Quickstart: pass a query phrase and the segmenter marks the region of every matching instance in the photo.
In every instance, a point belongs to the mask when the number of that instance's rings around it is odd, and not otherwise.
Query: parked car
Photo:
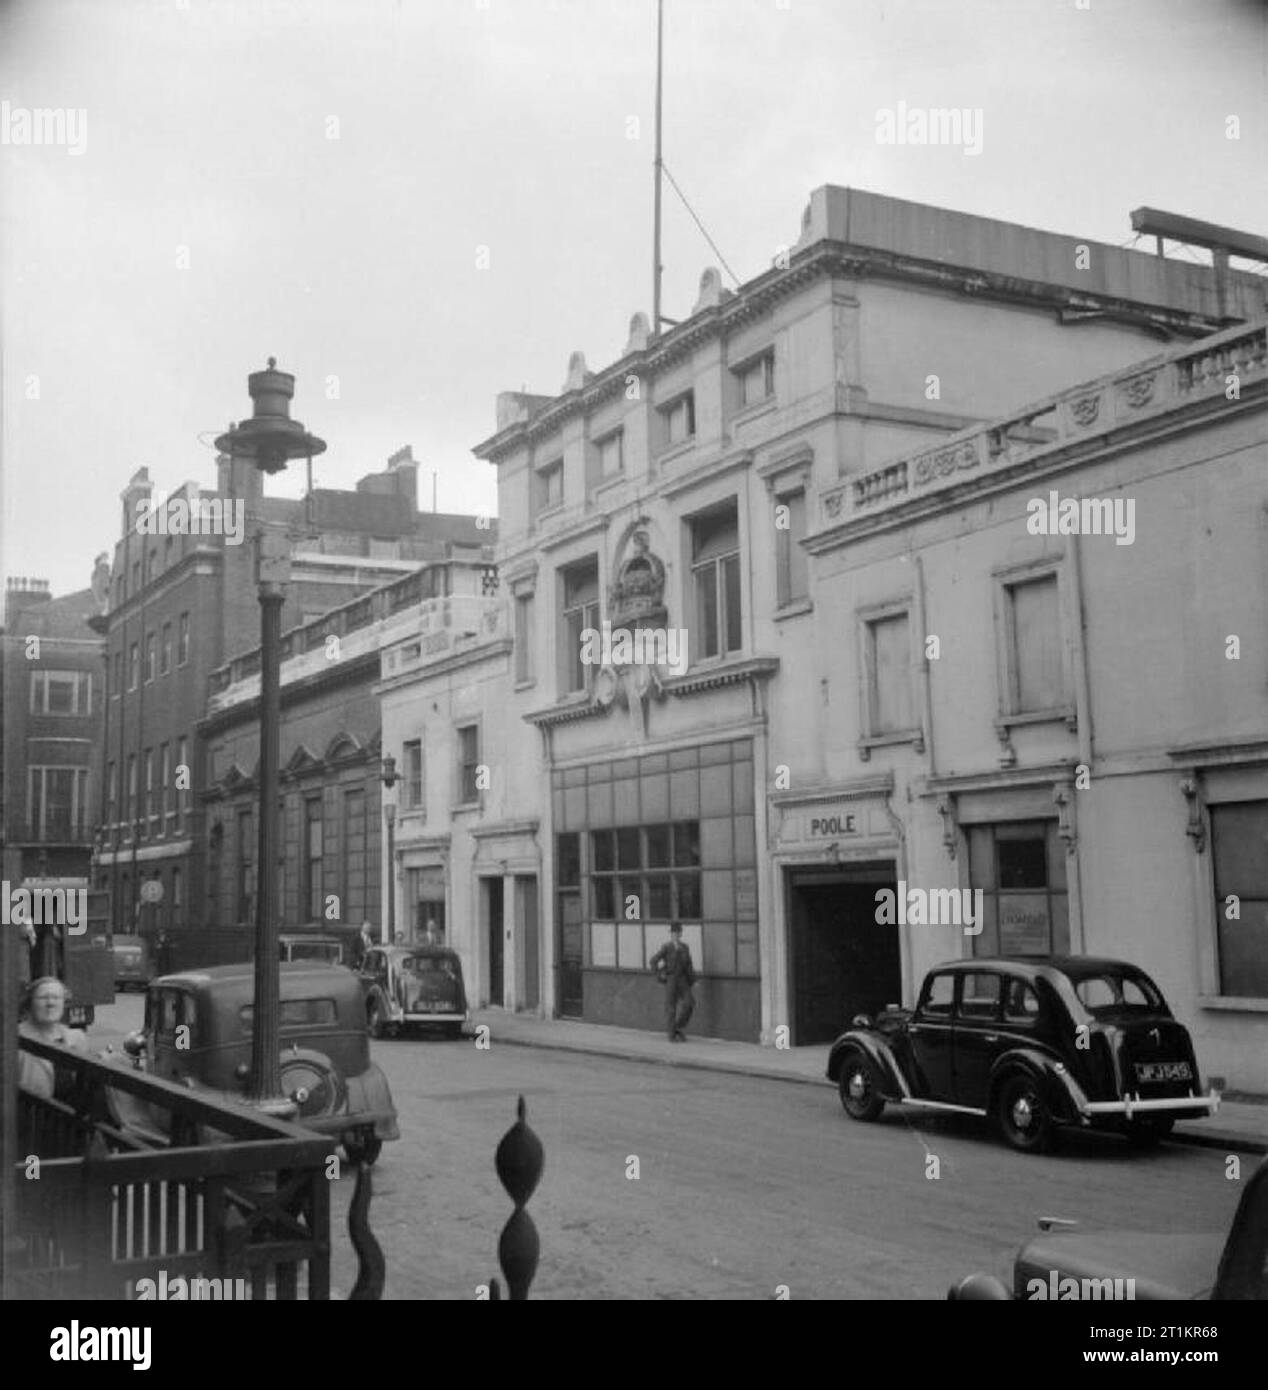
[[[300,961],[280,965],[280,1002],[281,1076],[283,1092],[298,1105],[297,1123],[340,1137],[349,1160],[375,1162],[384,1140],[400,1138],[397,1117],[386,1076],[370,1059],[362,991],[355,973],[327,963]],[[249,963],[218,966],[161,976],[148,986],[144,1027],[123,1044],[135,1063],[158,1076],[190,1086],[242,1097],[249,1077],[254,1006],[254,968]],[[167,1116],[122,1093],[110,1092],[118,1121],[150,1135],[161,1132]]]
[[[469,1017],[459,956],[455,951],[439,945],[374,947],[367,951],[359,974],[364,991],[366,1024],[372,1037],[395,1034],[408,1027],[440,1028],[451,1036],[460,1036]]]
[[[1040,1218],[1041,1236],[1020,1249],[1014,1261],[1011,1288],[995,1276],[974,1274],[956,1284],[947,1293],[953,1301],[1057,1298],[1071,1300],[1123,1297],[1138,1300],[1268,1300],[1268,1160],[1248,1179],[1227,1235],[1117,1231],[1084,1232],[1073,1222]]]
[[[278,937],[280,961],[320,961],[335,965],[346,965],[345,943],[339,939],[312,933],[283,933]]]
[[[112,948],[114,960],[114,978],[116,991],[125,991],[130,988],[145,989],[154,975],[154,964],[149,941],[139,934],[115,933],[112,938]]]
[[[874,1021],[863,1015],[831,1047],[826,1075],[837,1084],[845,1113],[857,1121],[877,1120],[887,1102],[993,1117],[1007,1143],[1026,1152],[1050,1148],[1060,1124],[1116,1129],[1138,1143],[1155,1143],[1169,1133],[1177,1117],[1213,1113],[1219,1102],[1218,1094],[1203,1095],[1190,1034],[1172,1015],[1155,983],[1141,969],[1125,962],[1087,957],[1044,958],[963,960],[937,966],[926,975],[914,1011],[888,1006]]]

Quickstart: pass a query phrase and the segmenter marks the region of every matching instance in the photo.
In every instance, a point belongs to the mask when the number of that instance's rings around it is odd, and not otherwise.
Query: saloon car
[[[1011,1286],[993,1276],[974,1273],[950,1288],[948,1298],[956,1301],[1131,1298],[1137,1301],[1207,1299],[1215,1301],[1268,1301],[1268,1164],[1265,1160],[1247,1180],[1227,1235],[1200,1233],[1081,1230],[1076,1222],[1044,1217],[1039,1219],[1040,1236],[1023,1247],[1014,1260]]]
[[[453,1037],[460,1036],[469,1016],[463,982],[461,960],[456,952],[443,946],[425,945],[376,947],[367,951],[359,973],[364,992],[366,1025],[372,1037],[398,1033],[407,1028],[442,1029]]]
[[[1136,965],[1088,956],[1043,958],[962,960],[937,966],[926,975],[913,1011],[889,1006],[874,1019],[860,1014],[831,1047],[827,1070],[848,1116],[859,1121],[876,1121],[887,1103],[992,1117],[1005,1140],[1017,1150],[1032,1152],[1050,1149],[1062,1124],[1113,1129],[1144,1145],[1166,1137],[1178,1117],[1212,1114],[1220,1097],[1202,1094],[1194,1051],[1187,1029],[1173,1017],[1156,984]]]
[[[297,1105],[296,1122],[320,1132],[339,1136],[350,1161],[375,1162],[384,1140],[400,1138],[396,1113],[386,1076],[370,1059],[361,987],[356,976],[344,967],[302,960],[279,965],[282,1092]],[[254,1006],[254,967],[247,963],[211,967],[161,976],[148,987],[144,1027],[125,1040],[124,1047],[134,1064],[160,1077],[195,1088],[244,1096],[250,1072]],[[111,1103],[120,1124],[151,1136],[166,1123],[166,1116],[123,1092],[111,1090]]]
[[[111,941],[114,965],[115,989],[121,992],[130,988],[145,989],[154,974],[154,966],[149,940],[138,934],[114,933]]]

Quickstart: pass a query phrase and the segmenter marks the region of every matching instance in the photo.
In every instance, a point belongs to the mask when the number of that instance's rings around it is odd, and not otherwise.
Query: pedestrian
[[[69,1027],[62,1021],[69,992],[57,977],[46,976],[36,979],[31,985],[28,997],[28,1016],[19,1022],[19,1035],[45,1043],[58,1044],[79,1052],[87,1052],[87,1038],[83,1031]],[[19,1050],[19,1087],[31,1094],[45,1098],[53,1098],[58,1081],[53,1062]]]
[[[665,1016],[668,1039],[672,1042],[686,1042],[686,1036],[683,1030],[694,1012],[693,988],[696,978],[689,948],[682,939],[682,924],[675,921],[670,924],[670,939],[652,957],[650,965],[665,988]]]
[[[438,927],[435,918],[429,917],[426,922],[425,935],[425,943],[429,945],[439,945],[443,944],[443,936]]]
[[[359,952],[355,968],[360,969],[367,953],[375,945],[372,933],[371,925],[368,919],[364,919],[360,927],[358,941]]]

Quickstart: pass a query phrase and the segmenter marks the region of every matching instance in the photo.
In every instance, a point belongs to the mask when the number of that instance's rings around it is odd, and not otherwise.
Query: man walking
[[[689,947],[682,941],[682,925],[675,921],[670,924],[670,939],[652,957],[650,965],[665,988],[665,1016],[668,1039],[672,1042],[686,1042],[686,1037],[683,1029],[694,1011],[694,996],[692,990],[696,978]]]

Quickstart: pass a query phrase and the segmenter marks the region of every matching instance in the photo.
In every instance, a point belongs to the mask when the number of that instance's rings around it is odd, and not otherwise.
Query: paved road
[[[1225,1179],[1222,1153],[1172,1145],[1142,1156],[1114,1138],[1072,1135],[1058,1156],[1034,1158],[1013,1154],[969,1118],[921,1119],[894,1113],[871,1127],[847,1121],[831,1088],[663,1067],[504,1044],[480,1051],[470,1042],[403,1040],[373,1044],[401,1112],[401,1141],[387,1145],[376,1169],[372,1223],[388,1258],[387,1298],[470,1298],[496,1271],[496,1241],[511,1206],[493,1172],[493,1153],[522,1093],[547,1154],[544,1178],[529,1207],[542,1238],[542,1260],[532,1294],[544,1298],[772,1298],[783,1284],[794,1298],[942,1298],[953,1279],[976,1270],[1002,1273],[1039,1214],[1076,1216],[1088,1224],[1154,1230],[1224,1230],[1237,1203],[1238,1185]],[[335,1286],[347,1290],[356,1276],[342,1224],[352,1184],[346,1177],[337,1188]],[[137,1010],[133,999],[104,1015]]]

